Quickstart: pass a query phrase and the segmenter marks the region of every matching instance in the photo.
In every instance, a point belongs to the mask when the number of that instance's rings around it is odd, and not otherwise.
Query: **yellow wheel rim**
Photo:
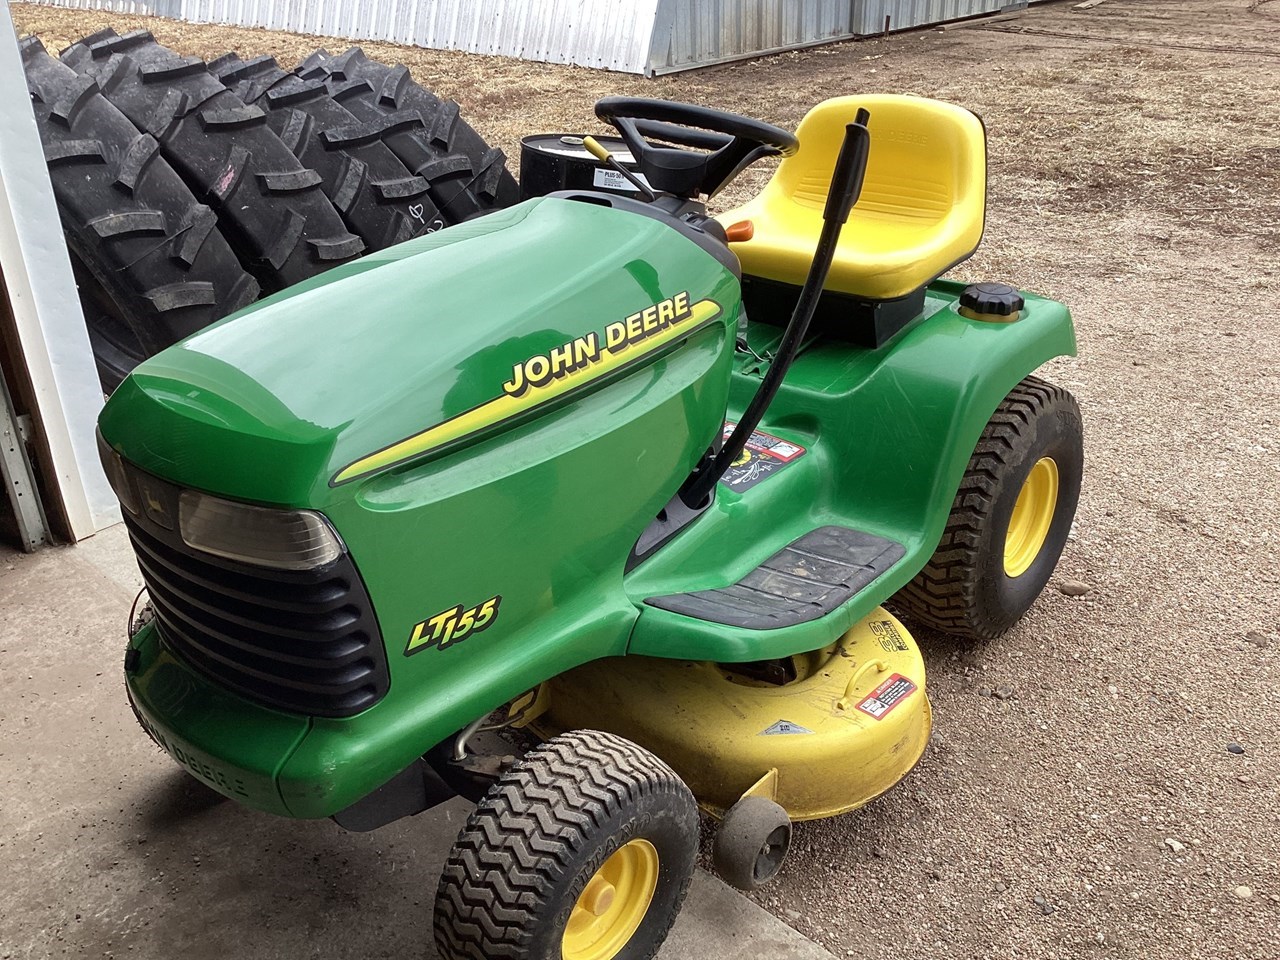
[[[648,840],[636,839],[628,842],[611,855],[587,883],[572,910],[562,940],[562,960],[610,960],[620,952],[638,929],[650,905],[657,886],[659,862],[657,851]]]
[[[1020,576],[1031,566],[1043,547],[1056,509],[1059,486],[1059,475],[1056,461],[1047,457],[1036,462],[1027,476],[1014,507],[1005,540],[1004,569],[1007,576],[1013,578]]]

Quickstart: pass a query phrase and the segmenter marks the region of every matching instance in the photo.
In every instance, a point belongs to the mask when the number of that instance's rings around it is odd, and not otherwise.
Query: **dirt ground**
[[[1280,347],[1275,302],[1280,291],[1280,0],[1110,0],[1085,12],[1068,3],[1037,7],[1019,19],[959,30],[915,32],[647,81],[619,74],[364,43],[368,55],[408,64],[419,81],[460,102],[471,123],[514,158],[527,132],[596,129],[590,105],[608,92],[658,96],[719,106],[793,127],[810,105],[831,95],[864,91],[909,92],[959,102],[982,114],[990,134],[990,205],[983,249],[954,275],[1011,281],[1066,301],[1075,312],[1081,356],[1051,364],[1045,373],[1077,393],[1085,415],[1088,464],[1077,524],[1054,584],[1019,627],[999,641],[974,646],[922,631],[937,725],[932,747],[908,782],[857,815],[797,827],[794,851],[779,880],[755,899],[837,955],[867,959],[1001,957],[1280,958],[1280,566]],[[272,53],[289,67],[322,41],[290,35],[13,4],[20,31],[39,33],[52,51],[103,25],[147,28],[183,54]],[[768,176],[761,169],[725,200],[738,201]],[[1089,585],[1082,598],[1060,592],[1067,578]]]

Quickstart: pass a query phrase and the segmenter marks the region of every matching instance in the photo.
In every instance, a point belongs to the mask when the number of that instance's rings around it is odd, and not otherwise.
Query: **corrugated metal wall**
[[[854,0],[851,30],[861,36],[878,34],[884,31],[887,16],[890,30],[900,30],[927,24],[945,22],[998,11],[1011,0]]]
[[[850,37],[851,0],[662,0],[654,26],[653,39],[648,65],[651,72],[661,73]]]
[[[882,33],[888,16],[889,29],[894,30],[997,11],[1010,0],[44,0],[52,5],[154,14],[188,20],[263,27],[358,40],[384,40],[435,49],[450,49],[646,74],[663,73],[859,36]]]
[[[361,40],[383,40],[435,49],[450,49],[638,73],[645,71],[653,24],[659,0],[45,0],[56,6],[110,10],[126,13],[148,13],[191,21],[242,25]]]

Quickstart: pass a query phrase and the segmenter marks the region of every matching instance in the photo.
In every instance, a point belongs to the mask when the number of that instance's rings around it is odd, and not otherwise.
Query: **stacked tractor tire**
[[[245,305],[361,255],[514,203],[518,192],[501,150],[490,148],[460,116],[457,103],[437,98],[412,80],[407,68],[370,61],[358,47],[336,56],[319,50],[289,72],[267,56],[244,61],[233,52],[210,62],[177,54],[143,31],[120,35],[109,29],[82,39],[54,58],[34,36],[21,41],[27,81],[103,387],[110,392],[139,361]]]

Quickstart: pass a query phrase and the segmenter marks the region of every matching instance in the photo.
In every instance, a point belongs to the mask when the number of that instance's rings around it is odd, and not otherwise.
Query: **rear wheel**
[[[698,818],[693,795],[671,768],[651,753],[622,738],[597,731],[573,731],[539,745],[505,773],[482,800],[461,831],[445,866],[436,898],[435,939],[444,960],[646,960],[657,952],[677,915],[692,876],[698,841]]]
[[[1079,496],[1083,462],[1082,426],[1078,405],[1070,393],[1035,377],[1025,377],[999,406],[981,436],[958,491],[942,538],[929,563],[894,598],[893,604],[916,621],[967,639],[991,639],[1004,633],[1025,614],[1049,580],[1067,540]]]

